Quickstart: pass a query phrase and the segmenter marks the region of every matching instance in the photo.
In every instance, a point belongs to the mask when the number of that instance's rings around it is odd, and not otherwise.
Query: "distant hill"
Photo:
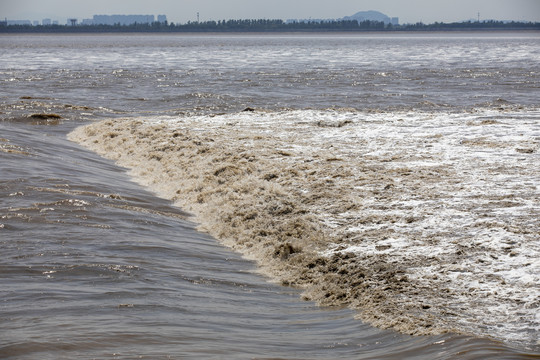
[[[361,11],[351,16],[347,16],[341,19],[344,20],[357,20],[359,23],[365,21],[372,21],[383,22],[386,24],[393,23],[391,24],[397,25],[398,22],[397,18],[392,18],[380,12],[371,10],[372,11]]]

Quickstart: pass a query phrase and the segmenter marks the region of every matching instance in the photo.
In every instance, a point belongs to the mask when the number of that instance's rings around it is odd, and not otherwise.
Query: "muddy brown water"
[[[2,294],[0,355],[4,358],[294,358],[378,358],[537,358],[538,255],[538,178],[539,116],[533,89],[538,86],[538,36],[506,33],[414,36],[288,35],[284,36],[184,35],[2,36],[0,108],[0,225]],[[67,139],[87,125],[99,129],[76,140],[118,161],[123,168]],[[165,161],[175,166],[163,172]]]

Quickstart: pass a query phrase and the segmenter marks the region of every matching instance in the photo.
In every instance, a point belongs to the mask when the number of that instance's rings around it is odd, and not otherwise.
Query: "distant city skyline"
[[[97,0],[81,2],[70,0],[2,0],[0,4],[0,18],[11,20],[27,20],[40,22],[44,19],[66,23],[69,18],[77,18],[79,23],[84,19],[89,19],[96,15],[166,15],[169,22],[185,23],[189,21],[201,21],[231,19],[307,19],[311,18],[324,19],[335,19],[352,15],[360,11],[374,10],[379,11],[390,17],[399,17],[401,24],[421,22],[427,23],[463,21],[480,18],[480,20],[507,20],[540,22],[540,0],[358,0],[354,1],[348,0],[217,0],[155,0],[151,2],[144,0]]]

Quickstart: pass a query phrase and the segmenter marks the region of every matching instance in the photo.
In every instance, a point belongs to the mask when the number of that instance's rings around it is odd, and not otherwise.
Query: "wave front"
[[[537,168],[540,145],[537,137],[512,134],[539,134],[538,121],[528,113],[510,114],[492,110],[455,114],[406,112],[400,113],[365,113],[350,111],[302,111],[254,112],[211,116],[139,118],[105,120],[76,129],[69,138],[128,168],[136,180],[193,214],[200,227],[223,243],[257,262],[262,272],[281,284],[302,287],[304,297],[324,305],[346,305],[356,309],[361,319],[377,326],[412,334],[437,334],[451,331],[533,343],[534,329],[538,327],[534,304],[539,295],[535,285],[539,283],[538,215],[540,211],[540,175]]]

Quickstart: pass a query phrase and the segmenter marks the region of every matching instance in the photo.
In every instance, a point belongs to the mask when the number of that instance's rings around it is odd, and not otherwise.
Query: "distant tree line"
[[[106,32],[110,33],[119,32],[319,32],[342,31],[456,31],[483,30],[540,30],[540,22],[509,22],[495,21],[443,23],[437,22],[430,24],[418,23],[414,24],[394,25],[376,21],[339,20],[325,21],[301,21],[285,22],[279,19],[245,19],[243,20],[228,20],[197,22],[188,22],[184,24],[176,24],[171,22],[137,23],[126,25],[117,24],[113,25],[8,25],[4,22],[0,22],[0,33],[99,33]]]
[[[403,29],[408,31],[412,31],[416,30],[421,31],[441,31],[464,30],[540,30],[540,22],[508,22],[489,20],[480,22],[474,21],[447,23],[437,22],[430,24],[417,23],[415,24],[410,24],[399,26],[399,30]]]

